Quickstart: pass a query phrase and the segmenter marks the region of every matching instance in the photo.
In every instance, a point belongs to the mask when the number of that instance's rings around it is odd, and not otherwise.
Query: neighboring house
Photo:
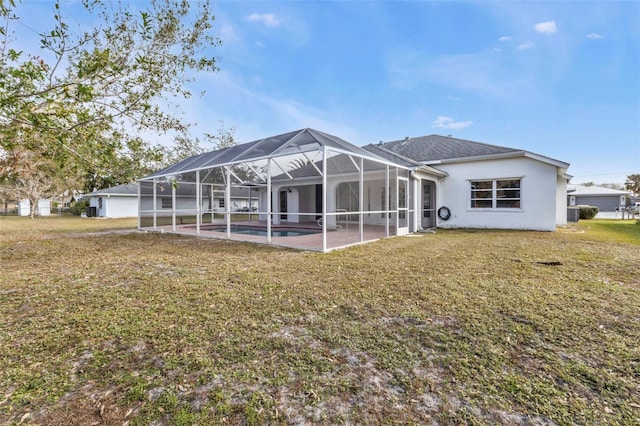
[[[567,188],[567,205],[571,206],[586,205],[598,207],[600,212],[615,212],[626,207],[627,200],[632,194],[631,192],[592,185],[587,186],[576,184],[570,184]]]
[[[89,198],[88,216],[105,217],[110,218],[133,217],[138,216],[138,183],[130,183],[115,186],[93,192],[85,195],[84,198]]]
[[[157,188],[155,208],[159,213],[171,213],[174,209],[174,204],[176,212],[188,212],[196,209],[196,185],[190,183],[183,182],[174,184],[167,183]],[[257,193],[254,191],[252,196],[250,188],[244,188],[230,187],[229,209],[231,212],[244,211],[250,211],[250,205],[252,210],[257,210]],[[202,200],[200,208],[204,211],[208,211],[216,213],[222,213],[226,211],[226,205],[225,192],[224,188],[217,188],[209,185],[207,192],[202,194]]]
[[[51,213],[51,199],[38,199],[37,211],[35,213],[36,216],[49,216]],[[23,199],[18,201],[18,216],[30,216],[31,202],[27,199]]]
[[[261,242],[322,251],[434,227],[459,228],[493,228],[553,231],[559,226],[566,225],[567,163],[527,151],[435,135],[357,147],[337,137],[312,129],[303,129],[191,157],[140,180],[141,190],[139,228]],[[243,194],[258,211],[239,212],[231,205],[233,197]],[[222,206],[215,202],[224,199]]]

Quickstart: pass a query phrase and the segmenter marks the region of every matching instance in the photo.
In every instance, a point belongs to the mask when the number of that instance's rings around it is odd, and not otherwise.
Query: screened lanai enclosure
[[[140,180],[139,225],[141,229],[270,244],[325,252],[334,249],[396,235],[408,233],[414,209],[410,205],[410,169],[329,134],[311,129],[304,129],[191,157]]]

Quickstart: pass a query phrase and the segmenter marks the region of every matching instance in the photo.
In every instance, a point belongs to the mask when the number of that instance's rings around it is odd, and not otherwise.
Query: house
[[[446,221],[441,217],[436,226],[444,228],[492,228],[554,231],[556,227],[566,225],[566,206],[565,202],[566,186],[570,177],[566,173],[570,164],[527,151],[438,135],[430,135],[363,147],[376,153],[375,148],[395,153],[446,173],[447,177],[433,184],[423,178],[423,186],[431,184],[432,188],[422,188],[422,195],[435,191],[437,196],[436,202],[425,201],[431,206],[446,206],[450,216]],[[433,225],[423,221],[423,226]]]
[[[551,231],[566,224],[566,207],[567,163],[527,151],[435,135],[357,147],[335,136],[312,129],[303,129],[191,157],[140,180],[139,228],[144,229],[267,243],[326,252],[332,249],[435,227],[456,228],[495,228]],[[235,209],[232,200],[244,193],[248,208]]]
[[[576,184],[572,184],[567,187],[567,205],[571,206],[586,205],[598,207],[600,212],[613,212],[618,211],[626,207],[627,201],[633,194],[629,191],[619,190],[593,185],[588,186]]]
[[[220,187],[210,186],[209,191],[205,194],[201,194],[201,210],[213,213],[223,213],[227,211],[226,206],[227,204],[230,212],[257,211],[257,193],[252,191],[250,187],[231,187],[228,202],[225,196],[225,189]],[[196,209],[196,186],[188,184],[184,182],[167,182],[157,186],[155,208],[160,216],[171,216],[173,211],[182,212],[187,212]],[[145,209],[150,207],[145,205]]]
[[[125,217],[136,217],[138,214],[138,183],[129,183],[115,186],[95,191],[84,196],[89,199],[89,206],[87,210],[87,216],[92,217],[120,218]]]

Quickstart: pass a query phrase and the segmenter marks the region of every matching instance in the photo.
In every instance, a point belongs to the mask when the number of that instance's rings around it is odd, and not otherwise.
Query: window
[[[172,209],[173,207],[172,198],[168,197],[165,197],[161,198],[161,208],[166,209]]]
[[[103,209],[103,200],[100,196],[100,198],[98,198],[98,209],[101,210]]]
[[[503,179],[499,180],[487,180],[471,181],[471,190],[470,194],[471,202],[471,208],[488,209],[519,209],[521,206],[521,183],[520,179]]]

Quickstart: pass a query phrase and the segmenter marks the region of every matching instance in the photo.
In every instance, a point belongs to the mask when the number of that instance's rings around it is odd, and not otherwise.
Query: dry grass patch
[[[441,231],[418,238],[396,238],[325,254],[303,252],[256,245],[162,234],[104,233],[110,223],[125,229],[136,223],[73,219],[0,219],[0,223],[2,272],[0,291],[0,423],[75,424],[341,423],[538,424],[632,424],[640,422],[640,322],[639,251],[634,244],[594,241],[586,234],[489,231]]]

